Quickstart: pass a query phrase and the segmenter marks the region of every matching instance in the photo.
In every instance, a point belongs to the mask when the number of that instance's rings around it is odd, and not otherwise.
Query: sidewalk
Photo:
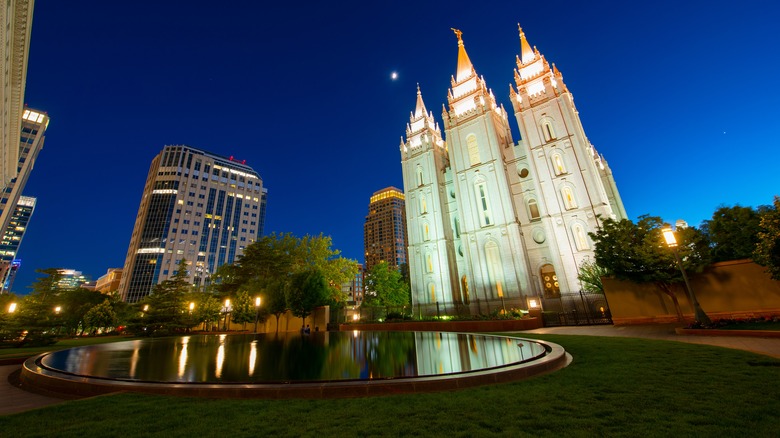
[[[6,415],[21,412],[67,401],[63,398],[58,398],[41,395],[21,389],[16,384],[9,380],[12,374],[20,369],[22,365],[0,365],[0,415]],[[17,378],[12,380],[18,380],[18,375]]]
[[[543,328],[517,333],[556,334],[591,336],[607,336],[628,337],[665,340],[717,346],[748,351],[773,357],[780,358],[780,339],[775,338],[742,337],[730,336],[726,337],[686,335],[676,335],[675,328],[682,326],[678,324],[659,324],[657,325],[641,325],[619,326],[606,325],[590,326],[572,326]]]

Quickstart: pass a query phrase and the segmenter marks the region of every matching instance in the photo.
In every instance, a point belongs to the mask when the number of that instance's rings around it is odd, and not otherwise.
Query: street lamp
[[[191,315],[194,309],[195,305],[195,303],[194,302],[190,302],[189,305],[189,312]]]
[[[9,305],[8,309],[8,313],[14,313],[17,307],[17,303],[13,302]]]
[[[61,306],[56,306],[54,310],[56,314],[58,314],[59,315],[62,309]]]
[[[259,320],[259,311],[261,303],[261,297],[257,296],[255,300],[256,315],[254,333],[257,333],[257,328]]]
[[[700,306],[696,297],[690,286],[688,278],[679,256],[677,248],[678,246],[674,232],[670,226],[665,226],[662,230],[666,245],[672,249],[675,259],[682,274],[688,296],[694,310],[694,317],[696,322],[702,324],[711,324],[711,320],[709,318]]]
[[[224,305],[225,313],[225,317],[223,329],[224,331],[228,331],[229,312],[230,304],[230,299],[226,299]]]

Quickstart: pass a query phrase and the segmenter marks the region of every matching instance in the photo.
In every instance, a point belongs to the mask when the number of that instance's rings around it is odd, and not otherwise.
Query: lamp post
[[[230,304],[230,299],[226,299],[224,304],[226,305],[224,306],[225,312],[225,319],[223,329],[224,331],[228,331],[229,312]]]
[[[255,300],[256,315],[255,322],[254,333],[257,333],[257,328],[259,320],[259,311],[261,303],[261,299],[258,295]]]
[[[696,297],[690,286],[688,278],[679,256],[677,248],[678,246],[674,232],[670,226],[665,226],[662,230],[666,245],[672,249],[677,264],[682,274],[689,300],[693,306],[695,322],[702,324],[711,324],[711,320],[709,318],[700,306]]]
[[[17,307],[17,303],[13,302],[9,305],[8,309],[8,313],[10,314],[14,313]]]

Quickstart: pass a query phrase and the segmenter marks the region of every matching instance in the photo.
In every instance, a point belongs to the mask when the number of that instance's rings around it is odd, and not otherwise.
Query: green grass
[[[534,335],[562,345],[575,357],[571,366],[551,374],[518,382],[450,392],[339,400],[216,400],[121,394],[67,402],[51,407],[0,418],[0,430],[7,436],[155,436],[294,437],[435,436],[459,437],[486,436],[546,436],[557,437],[600,436],[776,436],[780,427],[780,360],[736,350],[666,341],[559,335]]]
[[[63,339],[52,345],[36,347],[8,348],[4,348],[0,349],[0,359],[4,359],[23,358],[32,356],[49,351],[55,351],[85,345],[99,344],[130,340],[132,338],[125,336],[101,336],[99,337],[86,337]]]

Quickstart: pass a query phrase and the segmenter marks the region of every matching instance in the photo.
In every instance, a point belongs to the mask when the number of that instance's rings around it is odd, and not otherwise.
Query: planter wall
[[[525,318],[518,320],[463,321],[418,321],[400,322],[357,324],[340,324],[339,329],[341,331],[359,330],[364,331],[430,331],[453,332],[493,332],[531,330],[543,327],[541,318]]]

